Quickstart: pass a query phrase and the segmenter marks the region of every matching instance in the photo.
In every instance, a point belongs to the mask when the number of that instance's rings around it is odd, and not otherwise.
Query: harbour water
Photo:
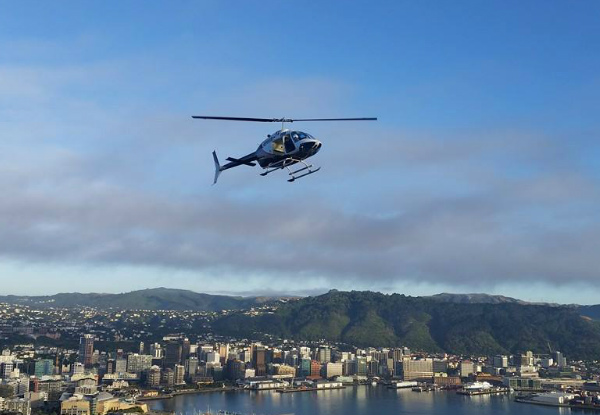
[[[565,415],[573,412],[568,408],[547,407],[515,402],[510,395],[461,396],[453,392],[443,391],[420,393],[405,389],[401,390],[394,390],[381,386],[357,386],[344,389],[314,392],[281,394],[275,391],[234,391],[180,395],[170,399],[147,402],[150,408],[157,410],[173,411],[178,415],[198,415],[209,408],[215,413],[219,410],[258,415],[395,415],[401,414],[422,415]],[[578,410],[572,413],[582,414],[586,412]]]

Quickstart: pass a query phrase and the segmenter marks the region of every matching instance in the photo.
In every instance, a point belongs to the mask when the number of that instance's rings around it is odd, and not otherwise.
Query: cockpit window
[[[297,131],[295,131],[291,133],[292,137],[295,142],[302,140],[306,138],[310,138],[311,137],[307,134],[303,132]]]

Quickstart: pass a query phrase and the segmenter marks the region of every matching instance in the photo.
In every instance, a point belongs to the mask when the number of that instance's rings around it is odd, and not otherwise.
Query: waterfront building
[[[305,377],[310,376],[311,372],[311,359],[309,358],[302,358],[300,362],[299,372],[299,376],[301,377]]]
[[[195,356],[190,356],[186,361],[185,367],[186,371],[186,375],[188,376],[188,379],[193,377],[196,373],[199,365],[199,361],[197,357]]]
[[[149,387],[156,388],[160,386],[161,376],[161,370],[159,366],[153,366],[148,370],[147,375],[147,384]]]
[[[476,373],[476,369],[475,365],[472,361],[468,360],[465,360],[460,362],[459,367],[459,374],[461,378],[469,377],[471,375]]]
[[[343,374],[343,364],[340,362],[332,363],[334,362],[329,362],[325,364],[325,377],[329,379],[338,376],[342,376]]]
[[[433,376],[433,359],[429,358],[419,359],[412,359],[408,357],[404,357],[401,362],[398,362],[398,374],[404,381],[423,380],[431,380]]]
[[[254,367],[256,371],[256,376],[262,376],[266,375],[266,366],[267,360],[266,351],[264,346],[256,345],[253,351],[253,355],[252,362]]]
[[[182,365],[175,365],[174,372],[174,384],[176,385],[180,385],[185,384],[185,367]]]

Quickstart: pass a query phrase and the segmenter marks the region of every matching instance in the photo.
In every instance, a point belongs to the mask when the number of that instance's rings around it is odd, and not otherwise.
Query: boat
[[[388,387],[390,389],[397,389],[410,388],[417,387],[418,383],[415,381],[398,381],[400,382],[395,382],[391,383]]]

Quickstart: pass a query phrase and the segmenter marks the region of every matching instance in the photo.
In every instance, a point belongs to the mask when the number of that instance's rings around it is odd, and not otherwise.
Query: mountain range
[[[251,338],[260,333],[295,339],[320,341],[324,339],[360,346],[407,346],[419,350],[468,354],[520,353],[526,350],[542,353],[550,349],[563,351],[572,357],[600,359],[600,320],[600,305],[586,306],[531,303],[508,297],[483,294],[442,294],[420,297],[370,292],[342,292],[334,290],[320,296],[296,297],[247,297],[204,294],[186,290],[156,288],[118,294],[78,293],[63,293],[47,296],[0,296],[0,303],[21,304],[39,308],[50,307],[68,308],[85,306],[122,309],[215,311],[235,310],[226,316],[215,321],[212,328],[218,333]],[[253,316],[242,312],[251,307],[275,303],[279,305],[276,312]]]
[[[244,309],[289,297],[279,297],[257,296],[249,297],[218,295],[199,293],[188,290],[160,288],[148,289],[116,294],[92,293],[62,293],[46,296],[16,296],[12,295],[0,296],[0,302],[12,304],[27,305],[42,308],[50,307],[65,308],[87,306],[101,308],[134,309],[143,310],[181,310],[204,311],[236,310]]]
[[[292,300],[302,298],[297,296],[234,296],[199,293],[190,290],[176,289],[160,287],[116,294],[100,293],[59,293],[54,295],[38,296],[26,296],[8,295],[0,296],[0,303],[17,304],[33,306],[40,308],[49,307],[65,308],[86,306],[106,308],[161,310],[180,310],[203,311],[239,310],[283,300]],[[577,310],[581,315],[594,319],[600,320],[600,305],[563,305],[552,303],[534,303],[500,295],[492,295],[481,293],[458,294],[450,293],[441,293],[432,296],[416,297],[438,302],[464,304],[503,304],[544,305],[560,307],[570,307]]]
[[[494,302],[490,299],[485,302],[443,301],[439,298],[423,297],[411,297],[398,294],[389,295],[372,292],[344,292],[333,291],[320,296],[308,297],[282,305],[274,313],[252,316],[241,313],[233,313],[214,322],[214,329],[218,332],[235,336],[254,337],[262,333],[286,338],[317,341],[326,340],[360,346],[406,346],[419,350],[460,354],[491,354],[520,353],[531,350],[537,353],[547,353],[549,348],[562,351],[571,357],[585,359],[600,358],[600,322],[580,315],[577,307],[540,304],[523,304],[513,301]]]

